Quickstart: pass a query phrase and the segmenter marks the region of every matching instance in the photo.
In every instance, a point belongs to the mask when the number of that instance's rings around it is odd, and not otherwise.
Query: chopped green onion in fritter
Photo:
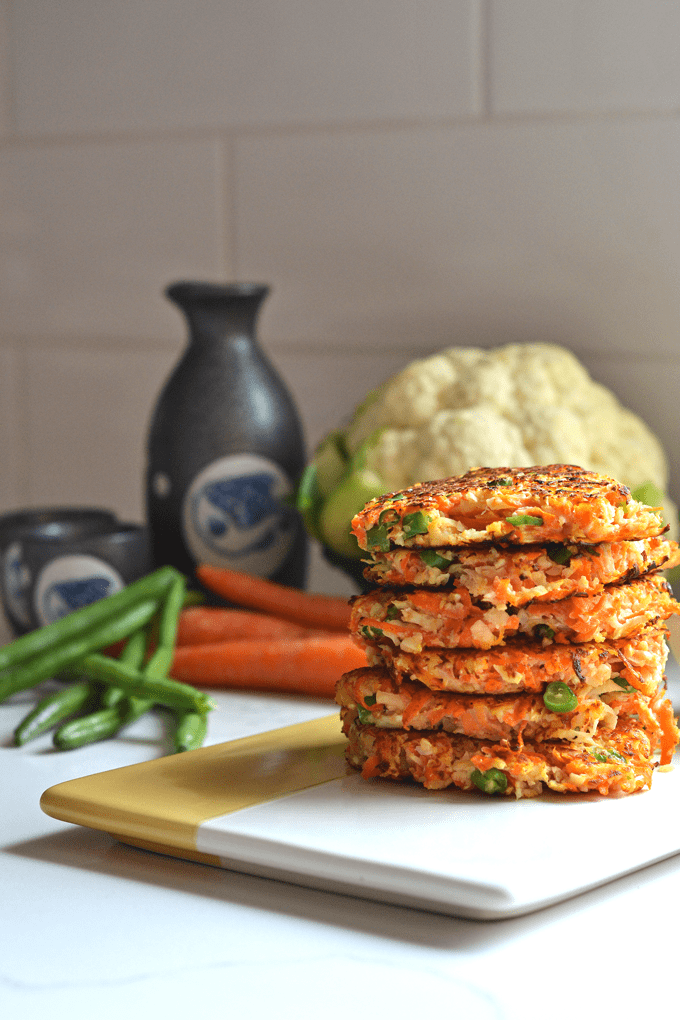
[[[636,689],[621,676],[614,676],[610,679],[615,683],[626,693],[635,693]]]
[[[359,721],[364,725],[373,723],[374,719],[373,714],[367,706],[372,706],[376,704],[377,698],[376,693],[364,696],[364,705],[358,705],[357,710]]]
[[[360,628],[360,633],[366,638],[370,640],[376,640],[384,636],[383,632],[380,628],[369,626],[364,626]]]
[[[394,507],[388,507],[381,512],[378,519],[378,525],[396,523],[399,519],[399,515]]]
[[[559,543],[548,543],[546,548],[550,559],[554,562],[561,565],[569,565],[574,552],[566,545]]]
[[[439,569],[447,569],[451,564],[452,560],[441,555],[434,549],[425,549],[420,553],[420,557],[426,566]]]
[[[388,551],[390,547],[388,536],[388,530],[387,525],[382,525],[378,524],[370,528],[366,535],[367,544],[369,548],[376,548],[382,551]]]
[[[591,750],[591,752],[596,759],[600,762],[605,763],[613,759],[614,761],[618,762],[625,763],[627,759],[623,754],[613,749],[601,749],[596,750]]]
[[[483,792],[489,794],[503,793],[507,788],[508,782],[507,775],[501,770],[495,768],[491,768],[483,772],[476,768],[470,775],[471,780],[475,786]]]
[[[544,692],[543,699],[545,705],[550,711],[558,713],[565,713],[574,711],[578,705],[578,698],[571,688],[563,682],[559,681],[555,681],[548,684]]]
[[[399,618],[399,610],[396,605],[392,604],[387,606],[385,614],[385,619],[388,621],[394,620]]]
[[[523,514],[516,514],[506,518],[507,522],[514,526],[541,526],[544,522],[542,517]]]
[[[411,514],[407,514],[402,520],[402,525],[405,538],[411,538],[420,534],[427,534],[428,530],[428,517],[421,511],[417,511]]]
[[[533,630],[533,635],[539,638],[551,640],[554,639],[555,631],[551,627],[546,624],[538,624]]]

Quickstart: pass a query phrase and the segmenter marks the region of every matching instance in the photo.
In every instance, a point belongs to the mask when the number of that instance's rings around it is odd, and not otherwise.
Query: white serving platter
[[[42,794],[41,807],[53,817],[106,831],[125,843],[230,869],[337,892],[476,919],[499,919],[523,914],[568,898],[680,852],[680,769],[656,773],[651,791],[627,797],[545,795],[521,801],[448,790],[435,792],[379,779],[366,781],[346,767],[338,714],[267,733],[61,783]]]

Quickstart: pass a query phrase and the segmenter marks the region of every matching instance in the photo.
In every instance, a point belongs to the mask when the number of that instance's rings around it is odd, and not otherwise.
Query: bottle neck
[[[226,286],[194,283],[179,283],[168,288],[165,293],[182,311],[188,321],[192,343],[206,343],[225,342],[245,348],[256,342],[255,337],[256,320],[262,303],[268,292],[267,286],[246,284]]]

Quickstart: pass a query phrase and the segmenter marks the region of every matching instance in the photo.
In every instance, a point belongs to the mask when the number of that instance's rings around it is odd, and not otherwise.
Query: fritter
[[[400,548],[374,552],[370,563],[364,571],[364,578],[375,585],[443,587],[456,582],[467,589],[473,599],[481,599],[496,606],[518,606],[530,601],[555,601],[578,593],[593,594],[607,584],[632,580],[656,569],[680,565],[680,546],[659,536],[646,539],[593,545],[554,543],[543,546],[508,547],[487,545],[469,548],[408,549]]]
[[[398,681],[413,679],[434,690],[473,694],[498,694],[541,691],[549,682],[560,682],[572,686],[582,683],[601,693],[630,687],[649,697],[653,696],[662,682],[668,654],[665,624],[649,626],[627,638],[574,645],[552,643],[545,646],[528,638],[513,638],[504,645],[486,650],[461,648],[455,649],[424,649],[419,653],[406,652],[388,640],[364,641],[369,662],[376,665],[384,664]]]
[[[652,756],[652,738],[631,718],[622,718],[615,729],[606,738],[600,737],[591,745],[570,741],[527,742],[521,748],[437,731],[382,730],[377,727],[354,723],[349,726],[347,760],[351,766],[360,770],[364,778],[382,777],[395,780],[412,779],[429,789],[443,789],[453,785],[462,789],[526,797],[537,796],[546,788],[560,793],[597,791],[601,794],[630,794],[650,787],[655,765]]]
[[[656,697],[650,700],[636,691],[618,688],[613,692],[599,695],[585,685],[569,687],[559,682],[551,683],[540,694],[495,695],[469,695],[435,692],[415,682],[396,683],[385,669],[365,667],[346,673],[337,685],[336,699],[342,709],[343,731],[347,734],[354,721],[383,729],[436,730],[499,742],[505,740],[515,744],[530,741],[562,740],[590,743],[599,735],[605,736],[614,729],[620,716],[634,717],[652,739],[655,751],[678,735],[675,729],[666,735],[667,721],[665,686],[660,687]]]
[[[673,598],[670,586],[660,575],[652,574],[640,580],[606,587],[598,594],[585,596],[575,595],[557,602],[536,602],[506,610],[483,603],[473,603],[467,589],[457,586],[443,590],[382,588],[352,598],[351,605],[350,630],[360,645],[386,638],[405,651],[419,652],[424,648],[470,647],[487,649],[502,644],[515,635],[525,635],[544,642],[598,642],[626,637],[650,624],[656,623],[680,612],[680,606]]]
[[[478,468],[456,477],[417,484],[401,492],[384,495],[371,500],[352,520],[352,530],[361,549],[386,551],[392,546],[435,548],[485,542],[520,544],[544,544],[550,542],[598,543],[654,537],[664,532],[661,508],[651,508],[633,499],[628,488],[609,478],[573,465],[555,465],[520,468]]]

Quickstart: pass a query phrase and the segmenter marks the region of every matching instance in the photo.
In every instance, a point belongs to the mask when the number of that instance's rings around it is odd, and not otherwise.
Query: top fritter
[[[659,535],[665,530],[660,508],[651,508],[632,499],[630,490],[612,479],[573,465],[554,465],[519,468],[478,468],[456,477],[418,484],[401,492],[383,495],[370,501],[352,520],[352,530],[361,548],[368,551],[387,550],[392,546],[417,547],[455,546],[484,542],[523,544],[572,541],[590,543],[640,539]]]

